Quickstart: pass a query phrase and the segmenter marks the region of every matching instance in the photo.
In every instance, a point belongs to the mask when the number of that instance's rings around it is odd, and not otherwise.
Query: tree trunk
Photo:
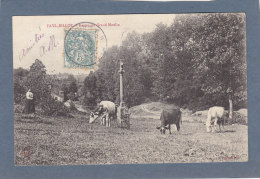
[[[233,106],[232,97],[230,93],[229,96],[229,118],[232,119],[233,115]]]

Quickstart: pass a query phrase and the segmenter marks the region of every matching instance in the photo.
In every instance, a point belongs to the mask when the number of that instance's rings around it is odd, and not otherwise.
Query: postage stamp
[[[101,27],[93,23],[89,22],[81,22],[74,25],[70,28],[69,29],[65,29],[64,50],[64,67],[67,68],[75,68],[90,69],[94,69],[99,59],[103,56],[103,52],[106,48],[106,43],[107,43],[105,34]]]
[[[66,34],[64,46],[65,51],[64,60],[64,65],[65,67],[80,68],[85,68],[87,67],[93,69],[97,59],[96,52],[96,47],[97,42],[96,41],[97,31],[95,30],[75,29],[64,30]]]

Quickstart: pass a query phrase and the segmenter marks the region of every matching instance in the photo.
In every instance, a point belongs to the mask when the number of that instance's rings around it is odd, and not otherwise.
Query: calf
[[[168,110],[163,110],[161,114],[160,120],[161,122],[161,126],[156,128],[159,129],[160,129],[161,134],[165,134],[166,129],[169,129],[169,133],[171,134],[171,124],[176,124],[177,129],[179,132],[180,128],[181,117],[181,113],[180,109],[172,109]],[[168,124],[168,128],[167,126]]]
[[[215,106],[210,108],[209,108],[207,116],[206,124],[206,128],[207,132],[210,132],[212,128],[212,132],[214,132],[214,130],[213,129],[217,130],[216,129],[217,124],[219,124],[219,129],[221,132],[221,126],[220,128],[221,124],[223,129],[224,129],[224,107]],[[213,128],[212,127],[212,124],[214,124],[214,128]]]

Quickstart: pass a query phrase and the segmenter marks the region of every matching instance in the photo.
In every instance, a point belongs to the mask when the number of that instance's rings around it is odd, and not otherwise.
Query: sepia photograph
[[[246,31],[246,13],[192,13],[188,14],[143,14],[97,15],[12,16],[13,58],[14,120],[14,166],[90,165],[127,164],[199,163],[226,162],[248,162],[248,121],[247,88]]]

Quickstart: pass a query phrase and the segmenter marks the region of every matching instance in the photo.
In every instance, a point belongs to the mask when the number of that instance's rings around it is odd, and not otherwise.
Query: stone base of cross
[[[130,114],[127,107],[123,106],[121,107],[120,105],[117,110],[117,122],[119,127],[124,128],[130,128]]]

